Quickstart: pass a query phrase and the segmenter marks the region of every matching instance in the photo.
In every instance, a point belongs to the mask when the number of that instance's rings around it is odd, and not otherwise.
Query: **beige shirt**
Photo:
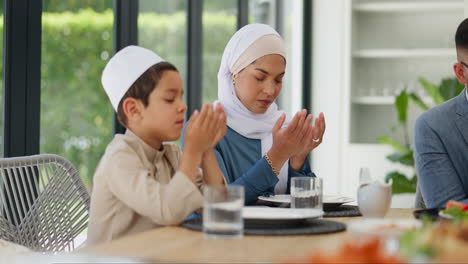
[[[166,225],[173,225],[181,223],[184,219],[197,209],[202,207],[203,199],[200,189],[203,184],[201,172],[197,174],[197,184],[193,184],[185,174],[177,170],[181,156],[181,152],[178,146],[174,144],[164,144],[162,150],[155,150],[127,129],[126,135],[116,135],[109,145],[96,170],[93,183],[87,246],[115,239],[122,236],[139,232]]]

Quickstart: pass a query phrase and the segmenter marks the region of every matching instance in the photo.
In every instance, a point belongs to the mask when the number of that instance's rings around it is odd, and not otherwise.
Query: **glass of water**
[[[242,209],[244,205],[244,187],[240,185],[230,185],[226,186],[222,185],[206,185],[204,189],[203,226],[203,233],[206,238],[242,238],[243,234],[243,226]]]
[[[322,210],[323,208],[322,201],[323,197],[322,192],[322,179],[315,177],[292,177],[291,180],[291,208],[297,208],[318,209]]]

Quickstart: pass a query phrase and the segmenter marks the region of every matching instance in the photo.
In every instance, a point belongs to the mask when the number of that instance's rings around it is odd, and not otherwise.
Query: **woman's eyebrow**
[[[255,68],[254,70],[257,70],[265,74],[269,75],[271,74],[267,71],[263,69],[259,68]],[[276,76],[280,76],[285,74],[285,72],[283,72],[279,74]]]
[[[271,74],[267,71],[263,69],[260,68],[256,68],[254,69],[264,73],[268,75],[269,75]]]

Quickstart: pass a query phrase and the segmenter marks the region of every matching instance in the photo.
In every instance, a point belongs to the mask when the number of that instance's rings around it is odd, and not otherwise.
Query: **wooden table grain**
[[[262,263],[281,262],[286,260],[297,259],[308,255],[314,250],[333,250],[343,241],[350,236],[348,231],[330,234],[318,235],[278,236],[245,236],[241,239],[233,240],[216,240],[204,239],[202,233],[175,226],[168,226],[125,237],[92,247],[82,249],[78,251],[84,253],[111,256],[133,257],[154,263],[160,262],[193,263]],[[412,218],[412,209],[390,209],[386,218]],[[361,217],[346,217],[342,218],[326,218],[330,220],[346,223],[361,219]]]

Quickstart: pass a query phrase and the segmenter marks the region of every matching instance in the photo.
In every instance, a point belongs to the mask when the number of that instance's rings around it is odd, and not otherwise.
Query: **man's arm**
[[[447,150],[442,141],[441,137],[449,135],[439,135],[427,122],[425,118],[426,116],[422,116],[416,121],[414,138],[415,146],[415,160],[419,184],[425,203],[428,208],[443,207],[448,200],[454,200],[468,202],[468,198],[465,193],[459,178],[451,160]]]

